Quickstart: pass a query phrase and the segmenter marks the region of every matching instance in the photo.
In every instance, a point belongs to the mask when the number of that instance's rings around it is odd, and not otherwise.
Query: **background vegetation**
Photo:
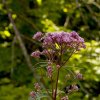
[[[29,95],[29,93],[33,88],[33,82],[35,81],[36,75],[33,68],[33,65],[36,64],[39,60],[31,58],[30,57],[31,52],[35,50],[36,48],[40,48],[38,44],[33,40],[32,41],[32,36],[38,31],[46,32],[59,31],[70,31],[74,30],[76,31],[85,39],[87,47],[85,50],[83,50],[77,54],[73,55],[68,64],[69,68],[74,71],[80,71],[83,75],[84,76],[83,80],[79,83],[81,87],[80,91],[70,96],[70,100],[100,100],[100,40],[99,42],[100,36],[100,1],[98,0],[0,0],[0,100],[27,100]],[[63,83],[63,77],[60,81],[61,85],[61,86],[66,84]],[[47,83],[47,87],[48,85],[50,83]]]

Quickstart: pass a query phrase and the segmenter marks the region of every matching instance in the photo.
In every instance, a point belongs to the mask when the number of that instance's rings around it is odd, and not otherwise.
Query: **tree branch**
[[[33,69],[31,61],[29,56],[27,52],[27,50],[25,46],[23,41],[22,41],[20,33],[17,28],[12,17],[12,15],[10,11],[7,9],[9,9],[7,5],[6,4],[6,0],[2,0],[3,3],[7,11],[8,15],[8,17],[10,21],[13,26],[14,31],[17,39],[21,48],[26,61],[28,66],[33,73],[34,77],[36,76],[34,72],[34,69]]]

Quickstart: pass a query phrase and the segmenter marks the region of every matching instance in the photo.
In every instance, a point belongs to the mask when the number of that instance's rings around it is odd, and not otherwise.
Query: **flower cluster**
[[[43,56],[44,56],[48,59],[46,59],[47,63],[47,67],[45,68],[47,68],[46,72],[49,79],[51,83],[50,86],[51,84],[51,89],[50,94],[48,90],[47,88],[46,90],[48,94],[52,99],[53,100],[57,100],[58,97],[60,97],[61,99],[62,100],[68,100],[68,96],[63,96],[65,97],[58,96],[59,95],[57,91],[58,87],[59,76],[60,70],[66,63],[69,60],[73,53],[75,53],[75,52],[80,50],[81,48],[85,48],[84,39],[81,37],[80,37],[78,33],[74,31],[70,32],[53,32],[44,34],[40,32],[38,32],[33,36],[33,40],[34,39],[38,41],[42,44],[42,48],[41,52],[38,50],[37,50],[31,54],[32,57],[39,58]],[[78,91],[80,87],[77,83],[72,83],[72,84],[64,88],[65,93],[69,93],[68,94],[73,92],[74,91]],[[35,87],[34,87],[36,91],[34,92],[33,90],[30,94],[30,95],[32,98],[36,98],[40,92],[41,87],[40,86],[38,83],[34,83]],[[79,80],[83,79],[83,77],[81,73],[76,73],[74,78]],[[67,75],[66,77],[67,79],[69,78],[70,80],[70,76]],[[43,80],[43,77],[42,80],[43,84],[45,84]],[[56,68],[56,72],[55,70]],[[51,92],[52,90],[52,94]]]
[[[80,80],[84,78],[83,77],[81,73],[77,73],[76,76],[76,78]]]
[[[73,31],[69,33],[65,32],[56,32],[46,33],[44,36],[43,33],[39,32],[36,33],[33,37],[33,39],[35,39],[42,42],[43,51],[42,52],[38,51],[38,50],[32,53],[31,56],[38,58],[41,56],[39,55],[44,55],[50,60],[53,62],[57,62],[58,63],[61,58],[64,54],[68,53],[70,54],[72,50],[74,52],[81,49],[81,48],[85,48],[84,39],[79,36],[77,32]],[[64,61],[63,59],[62,61]]]
[[[85,48],[84,41],[84,39],[79,36],[75,31],[73,31],[69,33],[65,32],[49,33],[44,37],[43,44],[44,48],[49,48],[54,49],[55,48],[56,50],[56,45],[57,43],[59,47],[60,47],[64,46],[62,47],[67,48],[65,47],[70,48],[78,50],[81,48]]]
[[[35,83],[34,86],[34,88],[37,90],[35,91],[40,91],[41,87],[40,87],[39,83]]]

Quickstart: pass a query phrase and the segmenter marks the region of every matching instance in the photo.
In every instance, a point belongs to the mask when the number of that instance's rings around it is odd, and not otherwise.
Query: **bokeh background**
[[[80,36],[84,38],[86,42],[86,49],[81,51],[78,53],[73,55],[68,64],[71,70],[76,71],[80,71],[83,75],[84,77],[82,81],[80,81],[81,87],[80,91],[75,93],[70,96],[70,100],[100,100],[100,40],[100,1],[98,0],[0,0],[0,100],[27,100],[29,96],[29,92],[33,89],[33,83],[35,80],[34,69],[33,67],[35,63],[41,61],[30,57],[30,54],[35,50],[41,46],[31,38],[37,31],[46,32],[61,31],[65,31],[69,32],[74,30],[78,32]],[[63,86],[63,79],[61,79],[60,82]]]

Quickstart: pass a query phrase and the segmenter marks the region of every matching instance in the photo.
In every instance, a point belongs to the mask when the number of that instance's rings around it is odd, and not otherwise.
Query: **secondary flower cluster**
[[[70,93],[76,91],[78,91],[80,87],[78,84],[73,84],[71,85],[70,85],[64,88],[65,93]]]
[[[40,85],[38,84],[40,83],[36,83],[35,82],[34,87],[36,91],[31,91],[30,93],[30,97],[34,99],[33,100],[36,98],[37,94],[41,89]]]

